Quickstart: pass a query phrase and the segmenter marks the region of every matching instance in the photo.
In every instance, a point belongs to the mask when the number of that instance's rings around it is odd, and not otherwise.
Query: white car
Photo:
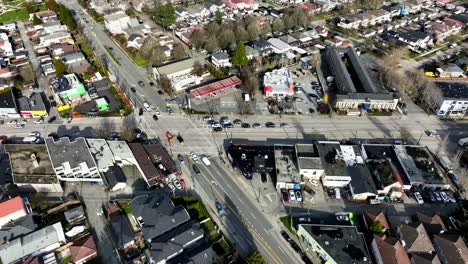
[[[41,135],[41,133],[37,131],[33,131],[35,132],[32,132],[28,135],[31,136],[40,137]]]
[[[159,117],[161,115],[160,111],[156,111],[156,115]]]
[[[178,190],[182,189],[182,187],[179,180],[177,179],[176,178],[173,182],[173,183],[177,189],[180,189]]]
[[[415,198],[418,204],[424,204],[424,201],[421,194],[419,192],[415,192],[414,195]]]
[[[22,125],[26,125],[27,123],[27,121],[23,119],[23,120],[20,121],[16,124]]]
[[[16,120],[12,120],[8,122],[7,123],[7,124],[16,125],[17,123],[17,121]]]
[[[199,160],[199,156],[193,152],[190,152],[190,157],[191,157],[193,161],[195,161]]]
[[[438,192],[434,192],[433,194],[436,201],[441,202],[442,201],[442,197],[441,196]]]
[[[38,120],[36,120],[35,119],[34,124],[42,124],[44,121],[42,118]]]
[[[315,187],[319,186],[319,182],[317,180],[313,180],[312,179],[311,184]]]
[[[173,183],[169,182],[167,185],[171,191],[175,190],[175,187]]]
[[[23,124],[16,124],[15,127],[17,129],[21,129],[25,127],[25,125]]]
[[[290,201],[295,201],[296,199],[295,195],[294,190],[289,190],[289,197]]]
[[[147,112],[151,112],[152,110],[148,102],[145,101],[143,104],[144,107]]]
[[[448,202],[449,200],[449,199],[446,193],[444,192],[440,192],[440,195],[444,202]]]

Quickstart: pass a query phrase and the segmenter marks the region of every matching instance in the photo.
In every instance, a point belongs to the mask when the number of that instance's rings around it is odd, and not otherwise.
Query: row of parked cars
[[[236,126],[239,126],[243,128],[261,128],[263,124],[257,123],[253,123],[252,125],[248,123],[246,123],[239,119],[236,119],[231,122],[231,120],[227,117],[221,117],[220,121],[218,122],[214,120],[211,116],[205,116],[202,120],[207,122],[207,123],[215,132],[222,131],[223,128],[232,128]],[[276,124],[272,122],[266,122],[264,127],[271,128],[275,128]],[[286,127],[284,128],[290,127],[289,124],[285,123],[281,123],[279,127]]]
[[[283,230],[281,230],[280,234],[301,257],[302,260],[307,264],[312,264],[312,262],[302,251],[298,244],[292,239],[291,238],[287,232]]]
[[[295,190],[289,189],[291,190],[281,189],[283,201],[285,203],[298,202],[302,202],[303,200],[302,191],[300,190]]]

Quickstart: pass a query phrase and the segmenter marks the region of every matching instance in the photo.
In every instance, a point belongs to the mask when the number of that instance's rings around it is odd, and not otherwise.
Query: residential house
[[[446,65],[444,65],[439,68],[436,69],[436,70],[441,78],[460,78],[465,76],[464,74],[464,70],[459,67],[454,63],[449,63]]]
[[[71,262],[75,264],[82,264],[87,262],[97,257],[98,256],[97,251],[97,247],[92,235],[88,235],[83,237],[78,240],[73,242],[73,243],[69,248],[71,258]]]
[[[136,197],[128,203],[132,211],[132,216],[140,229],[146,241],[150,243],[155,239],[186,223],[190,220],[190,216],[185,208],[181,206],[176,207],[168,196],[154,193],[149,195],[141,195]]]
[[[265,57],[264,58],[271,54],[273,52],[272,45],[267,41],[263,39],[260,39],[253,42],[253,47],[256,51],[257,50],[261,57]]]
[[[385,215],[383,211],[382,210],[374,209],[366,209],[364,212],[364,223],[367,229],[370,229],[371,225],[375,223],[379,223],[383,228],[381,232],[381,233],[385,233],[386,231],[390,229],[390,227]]]
[[[462,118],[466,115],[468,108],[468,91],[466,88],[466,84],[462,82],[434,82],[435,86],[436,92],[430,94],[431,99],[435,102],[433,110],[437,115],[442,116],[453,118]]]
[[[292,47],[288,44],[277,38],[271,38],[267,40],[268,44],[269,42],[274,53],[279,54],[284,54],[291,50]]]
[[[4,146],[11,165],[11,171],[13,182],[21,191],[30,192],[63,192],[63,190],[53,168],[45,144],[5,144]]]
[[[310,14],[314,14],[322,12],[322,6],[316,3],[309,2],[305,2],[303,3],[299,3],[297,6],[297,7],[306,11]]]
[[[392,36],[401,41],[407,44],[408,44],[410,49],[417,52],[421,50],[422,49],[426,49],[432,47],[434,44],[434,37],[430,34],[425,32],[414,30],[410,30],[406,31],[401,31]],[[391,32],[387,32],[388,35]]]
[[[0,91],[0,118],[19,118],[20,116],[18,112],[17,107],[13,93],[12,89],[11,88],[7,88]]]
[[[446,233],[448,230],[445,224],[439,214],[435,214],[431,216],[425,214],[420,212],[416,212],[416,218],[418,222],[422,223],[425,229],[431,238],[435,235]]]
[[[72,53],[68,53],[61,56],[61,58],[66,65],[70,65],[77,62],[82,62],[86,61],[86,59],[81,51],[79,51]]]
[[[38,48],[48,47],[52,45],[52,44],[61,43],[75,44],[73,37],[72,38],[71,33],[67,32],[60,31],[54,33],[42,36],[39,36],[38,41],[39,39],[39,43],[35,46],[36,50]]]
[[[126,177],[122,170],[119,166],[112,166],[108,168],[108,169],[104,174],[106,179],[109,190],[113,192],[116,191],[121,190],[127,187],[126,181]]]
[[[134,156],[138,166],[137,166],[145,182],[148,187],[154,186],[160,182],[162,177],[145,150],[142,144],[138,143],[128,143],[129,147],[131,151]]]
[[[26,216],[27,214],[28,213],[23,200],[20,196],[16,196],[16,197],[8,199],[4,201],[0,202],[0,228],[4,227],[6,225],[10,222],[15,221]]]
[[[434,34],[436,42],[444,42],[445,40],[448,36],[460,33],[463,27],[455,23],[447,22],[430,21],[426,26],[426,32],[428,32]]]
[[[249,46],[245,46],[246,50],[246,55],[248,59],[248,60],[259,59],[260,56],[258,51],[255,49]]]
[[[259,8],[259,4],[254,0],[225,0],[224,3],[225,6],[230,9],[235,9],[245,11],[253,10],[257,10]]]
[[[406,250],[408,254],[432,254],[435,250],[432,244],[429,236],[422,223],[411,223],[409,224],[402,224],[397,227],[397,233],[401,242],[403,246]]]
[[[60,58],[63,54],[64,55],[71,53],[74,53],[80,51],[80,49],[78,45],[74,44],[61,43],[57,43],[50,46],[49,49],[54,57],[56,58]]]
[[[404,248],[401,243],[397,238],[389,237],[385,235],[382,236],[378,235],[374,235],[370,248],[375,258],[377,264],[414,264],[410,260]],[[415,263],[420,263],[419,261]]]
[[[67,223],[71,223],[78,222],[87,218],[86,217],[84,210],[84,209],[80,204],[79,206],[72,208],[64,212],[64,216]]]
[[[349,185],[352,199],[358,201],[366,201],[371,198],[375,197],[378,194],[376,186],[373,180],[372,181],[372,176],[368,168],[364,163],[356,163],[351,166],[348,166],[348,172],[351,178],[351,182]]]
[[[130,17],[123,12],[120,12],[112,14],[106,15],[104,17],[105,28],[113,35],[122,34],[120,33],[125,33],[125,30],[129,28]]]
[[[70,181],[75,182],[79,181],[92,182],[97,182],[102,185],[102,180],[96,163],[84,138],[80,137],[72,141],[67,137],[60,138],[57,142],[51,137],[45,138],[45,143],[55,172],[58,178],[63,181]]]
[[[13,56],[13,47],[9,39],[9,37],[7,33],[1,32],[0,35],[0,54],[3,56],[9,57]]]
[[[449,22],[454,23],[460,26],[465,27],[467,24],[468,26],[468,14],[453,14],[443,19],[444,22]]]
[[[303,242],[304,247],[306,251],[313,251],[323,262],[332,264],[345,263],[357,263],[367,264],[372,262],[363,234],[357,230],[357,226],[324,225],[308,224],[299,224],[297,234]]]
[[[58,248],[62,245],[66,243],[66,241],[61,222],[56,223],[19,238],[17,238],[0,247],[0,261],[3,263],[17,263],[31,255],[35,256],[51,252]]]
[[[173,86],[176,91],[180,91],[188,87],[201,83],[202,77],[197,76],[192,73],[194,64],[196,60],[191,58],[188,58],[183,60],[166,64],[162,66],[156,67],[153,68],[153,74],[155,79],[159,79],[161,75],[165,75],[171,82]]]
[[[58,99],[61,99],[74,102],[81,101],[81,96],[85,95],[87,92],[84,86],[80,81],[76,74],[73,73],[57,77],[51,80],[51,87],[55,94]]]
[[[42,22],[42,23],[46,23],[50,21],[54,21],[58,20],[57,12],[56,14],[54,11],[48,10],[43,10],[45,11],[41,11],[30,14],[30,20],[32,20],[34,16],[38,17]]]
[[[220,50],[222,51],[217,51],[212,54],[211,57],[211,61],[215,67],[219,68],[226,67],[231,67],[232,65],[230,61],[230,57],[228,53],[224,51]]]
[[[18,71],[16,67],[8,66],[7,67],[1,68],[0,69],[0,80],[8,79],[12,78],[16,76],[18,76]]]
[[[136,34],[131,34],[127,40],[127,47],[132,47],[139,50],[143,44],[144,40],[141,36]]]
[[[34,221],[32,213],[29,213],[24,216],[15,220],[12,220],[5,224],[0,227],[0,242],[3,243],[10,241],[28,234],[33,232],[38,226]],[[0,203],[0,208],[2,207]]]
[[[435,236],[433,240],[434,247],[439,258],[442,264],[464,264],[468,263],[468,249],[462,237],[458,235],[454,234],[440,234]]]

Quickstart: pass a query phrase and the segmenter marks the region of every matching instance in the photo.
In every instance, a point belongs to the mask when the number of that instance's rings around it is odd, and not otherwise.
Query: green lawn
[[[139,66],[147,66],[149,64],[149,60],[144,57],[139,53],[141,52],[138,52],[133,56],[132,57],[135,63]]]
[[[16,20],[24,20],[29,18],[29,15],[26,10],[22,9],[18,9],[20,10],[15,10],[6,12],[0,15],[0,23],[3,23]]]
[[[61,260],[61,264],[68,264],[71,260],[71,256],[68,256],[66,257]]]
[[[205,232],[206,234],[210,234],[214,229],[215,231],[215,226],[213,222],[210,220],[208,221],[207,221],[201,224],[201,226]]]
[[[223,239],[222,239],[217,242],[213,244],[213,249],[219,256],[223,256],[227,254],[231,251],[231,248],[229,244]]]
[[[291,226],[291,217],[289,216],[284,216],[286,217],[281,217],[280,220],[286,228],[288,228],[289,231],[294,232]]]
[[[185,207],[189,213],[191,218],[196,220],[201,221],[207,218],[209,218],[209,216],[208,212],[203,204],[196,198],[192,196],[173,196],[172,200],[176,206],[181,205]]]
[[[125,214],[129,214],[131,213],[131,209],[127,201],[119,201],[119,204],[122,209],[123,210]]]

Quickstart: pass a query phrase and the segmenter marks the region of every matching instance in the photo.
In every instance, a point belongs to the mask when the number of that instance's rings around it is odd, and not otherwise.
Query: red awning
[[[242,83],[242,81],[238,78],[239,77],[233,76],[226,79],[212,83],[192,90],[191,91],[192,96],[197,97],[197,96],[201,97],[227,89],[231,88]]]

